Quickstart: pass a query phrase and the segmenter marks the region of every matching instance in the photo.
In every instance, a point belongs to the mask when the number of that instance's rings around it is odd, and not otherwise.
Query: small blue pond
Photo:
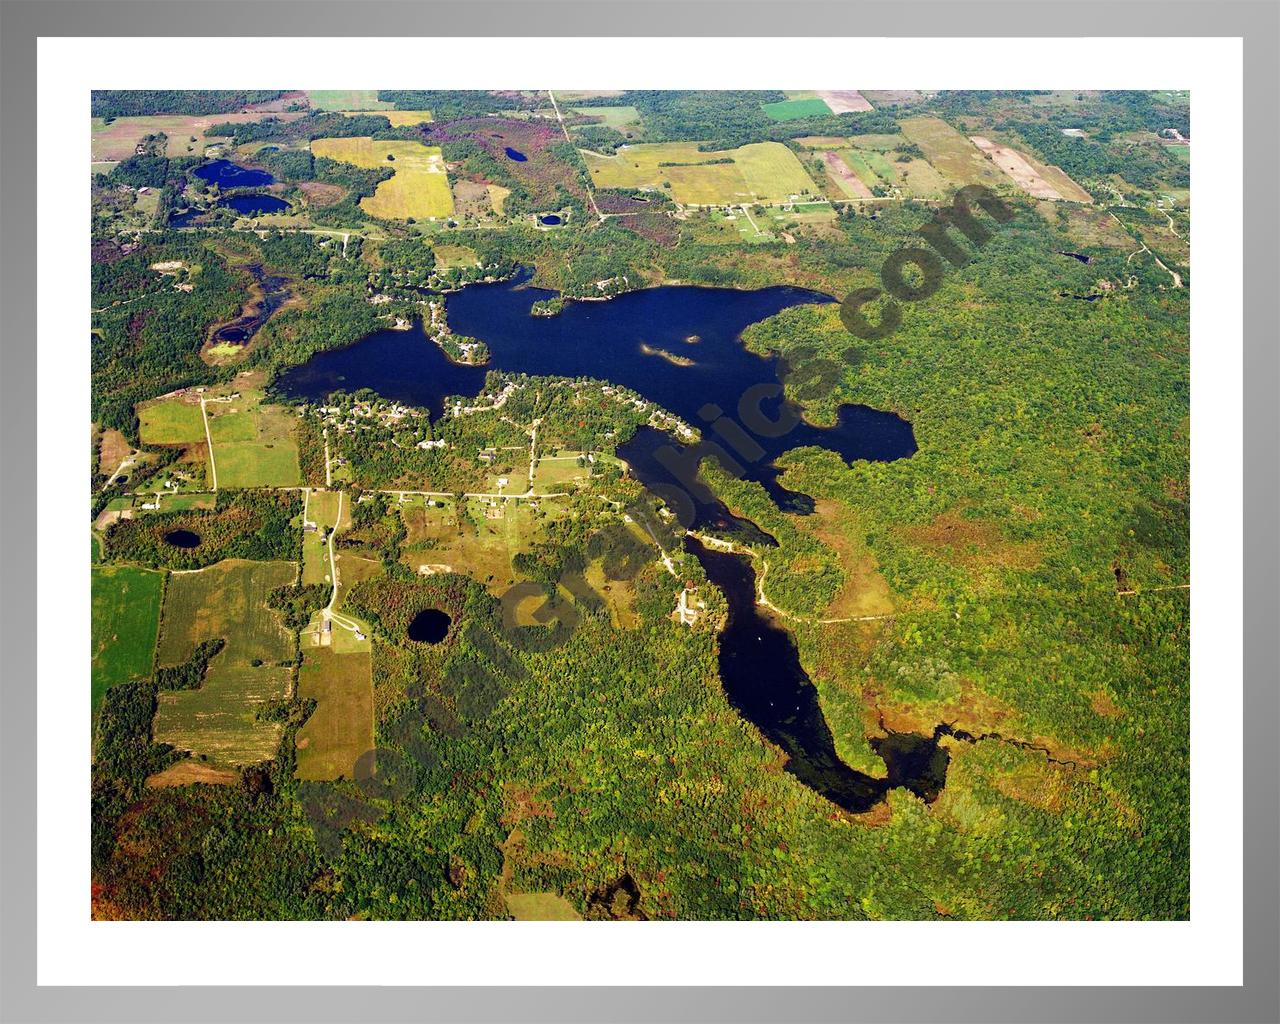
[[[524,153],[510,147],[506,147],[505,150],[506,156],[510,159],[517,162],[527,162],[527,157]]]
[[[563,222],[560,216],[553,214],[550,214],[539,217],[540,224],[547,225],[559,225]]]

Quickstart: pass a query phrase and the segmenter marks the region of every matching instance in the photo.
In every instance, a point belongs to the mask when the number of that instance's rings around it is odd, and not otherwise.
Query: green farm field
[[[338,654],[330,648],[304,646],[298,685],[299,697],[317,701],[315,710],[300,729],[297,736],[297,778],[305,780],[351,779],[356,761],[374,747],[372,670],[370,653]]]
[[[378,89],[354,89],[350,90],[307,90],[306,95],[311,108],[339,112],[361,112],[393,110],[395,104],[377,99]]]
[[[140,438],[144,445],[184,445],[205,441],[204,425],[199,403],[185,401],[180,398],[155,401],[139,406]]]
[[[791,99],[762,105],[762,109],[769,118],[778,121],[786,121],[819,116],[827,116],[831,114],[830,107],[820,98],[815,97],[804,99]]]
[[[260,392],[247,390],[232,402],[209,402],[206,407],[214,449],[219,487],[272,487],[300,486],[301,480],[296,439],[296,417],[287,408],[262,403]]]
[[[633,106],[576,106],[571,109],[573,113],[600,119],[600,123],[607,127],[621,130],[638,125],[641,119],[638,110]]]
[[[328,546],[324,536],[335,527],[338,508],[339,494],[335,491],[311,491],[307,499],[307,521],[316,525],[317,529],[313,532],[304,532],[302,543],[303,558],[302,581],[304,585],[330,582],[330,570]]]
[[[158,632],[164,579],[163,572],[129,566],[95,565],[92,570],[91,585],[92,646],[91,688],[92,706],[96,708],[105,692],[110,686],[148,675],[152,672]]]
[[[227,645],[214,661],[248,667],[255,659],[267,664],[290,661],[294,655],[291,636],[281,623],[278,614],[267,607],[267,598],[272,589],[292,583],[296,571],[293,562],[256,562],[232,558],[198,571],[172,573],[166,595],[163,626],[157,658],[160,665],[177,665],[187,660],[201,641],[224,637]]]

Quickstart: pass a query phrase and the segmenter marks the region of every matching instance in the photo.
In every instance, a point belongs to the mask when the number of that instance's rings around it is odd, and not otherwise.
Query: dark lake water
[[[860,813],[873,807],[893,788],[902,787],[931,802],[944,787],[949,755],[938,743],[940,732],[927,736],[895,732],[870,742],[887,767],[887,778],[876,778],[853,769],[840,760],[818,700],[818,693],[802,667],[792,635],[763,616],[755,602],[755,572],[746,556],[711,550],[691,536],[685,538],[686,549],[697,557],[711,580],[725,595],[729,608],[728,621],[719,638],[719,670],[726,695],[735,708],[789,755],[786,770],[806,785],[849,812]]]
[[[192,549],[200,546],[201,538],[195,532],[183,529],[176,529],[164,534],[164,541],[172,546],[185,549]]]
[[[439,609],[427,609],[418,613],[410,623],[407,630],[407,635],[410,640],[431,644],[436,644],[442,641],[447,635],[451,620],[449,615]]]
[[[245,194],[228,197],[220,200],[217,206],[232,209],[244,216],[254,216],[265,213],[277,213],[292,209],[289,203],[275,196],[267,194]]]
[[[510,159],[517,162],[527,162],[527,156],[520,151],[506,146],[505,151],[506,156]]]
[[[562,223],[562,219],[559,215],[549,214],[538,218],[543,225],[558,225]]]
[[[260,187],[274,182],[274,178],[269,172],[242,167],[224,159],[219,159],[196,168],[194,174],[210,184],[216,184],[223,189],[243,187]]]
[[[667,286],[626,293],[606,302],[571,302],[555,317],[531,317],[531,304],[556,293],[527,286],[527,271],[508,282],[471,285],[446,299],[451,329],[487,342],[493,369],[539,375],[588,376],[626,386],[703,430],[705,440],[698,451],[657,442],[650,434],[618,449],[622,458],[651,466],[641,478],[656,488],[664,482],[703,498],[687,470],[697,456],[713,456],[744,477],[761,482],[779,505],[801,513],[812,507],[805,497],[780,486],[773,459],[794,448],[811,445],[831,449],[848,461],[859,459],[887,460],[908,456],[917,450],[911,425],[894,414],[856,405],[841,406],[838,425],[823,430],[800,420],[795,406],[782,404],[777,359],[748,352],[738,339],[744,327],[798,304],[832,302],[830,297],[798,288],[776,287],[750,291],[686,286]],[[448,395],[476,396],[489,368],[454,365],[418,331],[382,330],[347,348],[323,353],[279,376],[276,386],[287,395],[319,402],[335,389],[351,392],[367,387],[388,398],[424,407],[437,418]],[[743,399],[770,423],[795,423],[773,438],[741,427]],[[758,422],[749,414],[747,428]]]

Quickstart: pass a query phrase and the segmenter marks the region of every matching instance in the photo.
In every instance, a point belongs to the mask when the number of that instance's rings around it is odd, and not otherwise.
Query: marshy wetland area
[[[91,489],[93,914],[96,919],[999,920],[1187,919],[1189,912],[1189,95],[1169,92],[451,91],[106,91],[94,93]]]

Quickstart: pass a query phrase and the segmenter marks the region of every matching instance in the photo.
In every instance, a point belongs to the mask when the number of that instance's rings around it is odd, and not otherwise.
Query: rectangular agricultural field
[[[303,646],[303,660],[298,679],[298,696],[317,701],[316,708],[297,733],[296,777],[305,780],[351,779],[356,761],[374,747],[371,653],[338,654],[330,647]]]
[[[936,117],[923,116],[903,119],[900,123],[903,134],[922,151],[930,164],[945,178],[956,185],[979,184],[995,187],[1008,183],[1006,179],[967,138],[946,122]]]
[[[185,662],[200,642],[223,637],[227,644],[214,661],[220,665],[249,666],[256,660],[266,665],[293,660],[293,638],[280,621],[280,614],[267,606],[270,591],[293,582],[296,572],[294,562],[261,562],[231,559],[198,571],[172,573],[165,597],[163,626],[158,651],[158,664],[175,665]]]
[[[778,121],[786,121],[818,116],[829,116],[833,111],[821,97],[814,97],[805,99],[792,99],[761,105],[763,111],[770,119]]]
[[[219,485],[227,487],[279,487],[300,486],[301,480],[296,439],[297,416],[285,407],[260,403],[260,392],[246,387],[246,391],[230,401],[209,402],[206,407],[214,450]]]
[[[138,407],[140,426],[140,439],[144,445],[184,445],[205,441],[204,421],[199,403],[176,398],[170,398],[147,403]]]
[[[614,157],[608,157],[584,151],[583,156],[597,186],[603,188],[641,188],[662,189],[666,184],[675,202],[694,205],[712,205],[787,201],[792,195],[820,192],[793,152],[781,143],[755,143],[732,150],[701,152],[697,143],[675,143],[647,144],[622,147]]]
[[[819,90],[818,95],[826,104],[830,111],[837,114],[851,112],[864,112],[873,110],[872,104],[857,90]]]
[[[887,186],[895,183],[895,177],[883,178],[873,170],[868,158],[871,154],[855,150],[847,150],[838,154],[845,164],[868,190],[878,186]]]
[[[163,572],[129,566],[93,566],[91,578],[92,659],[91,664],[91,706],[96,709],[103,695],[110,686],[147,676],[152,672],[158,634],[164,577]]]
[[[394,104],[377,98],[378,90],[362,89],[350,90],[306,90],[307,99],[312,108],[337,112],[359,112],[382,111],[394,109]]]
[[[975,136],[970,139],[976,146],[991,158],[992,162],[1020,188],[1034,198],[1055,200],[1068,199],[1077,202],[1091,202],[1091,197],[1058,168],[1049,168],[1030,157],[1008,146],[999,144],[981,136]]]
[[[316,139],[312,143],[313,154],[369,168],[388,168],[394,171],[393,177],[379,184],[373,196],[362,199],[360,205],[371,216],[391,220],[440,218],[450,216],[455,210],[441,149],[416,142],[390,141],[375,141],[370,137]]]
[[[283,731],[283,723],[260,719],[259,715],[265,704],[285,699],[292,676],[291,668],[275,666],[249,667],[225,667],[223,663],[227,656],[224,650],[212,662],[199,690],[160,691],[153,727],[154,740],[208,759],[216,765],[246,765],[269,759],[276,754]]]

